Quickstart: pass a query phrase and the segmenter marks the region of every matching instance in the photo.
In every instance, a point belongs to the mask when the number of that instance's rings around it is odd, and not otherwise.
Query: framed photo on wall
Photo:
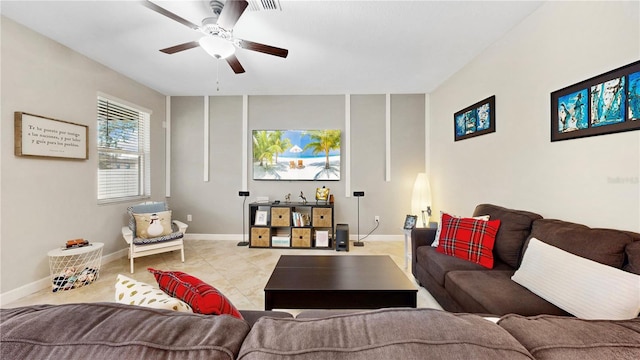
[[[630,64],[561,89],[551,93],[551,142],[586,137],[640,129],[640,60]]]
[[[496,131],[496,126],[495,95],[478,102],[464,109],[459,111],[454,114],[454,141],[457,141],[486,134],[491,133]]]

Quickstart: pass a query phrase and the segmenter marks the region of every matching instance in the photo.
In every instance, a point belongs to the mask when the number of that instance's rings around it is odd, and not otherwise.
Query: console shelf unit
[[[249,203],[249,246],[258,248],[295,248],[318,249],[334,249],[335,245],[334,228],[334,212],[333,204],[321,202],[310,202],[306,203],[298,202],[288,203]],[[256,224],[257,211],[266,211],[266,224]],[[322,238],[326,238],[326,243],[323,243]]]

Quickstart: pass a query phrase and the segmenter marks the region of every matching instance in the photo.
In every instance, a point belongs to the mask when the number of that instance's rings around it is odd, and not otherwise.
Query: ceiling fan
[[[188,42],[159,50],[167,54],[172,54],[200,46],[212,56],[218,59],[224,58],[236,74],[245,73],[244,69],[234,54],[236,47],[285,58],[288,54],[288,50],[233,37],[233,27],[248,6],[248,2],[243,0],[227,0],[223,3],[219,0],[212,0],[208,3],[215,16],[204,18],[201,26],[197,25],[149,1],[145,0],[143,3],[146,7],[205,35],[200,40]]]

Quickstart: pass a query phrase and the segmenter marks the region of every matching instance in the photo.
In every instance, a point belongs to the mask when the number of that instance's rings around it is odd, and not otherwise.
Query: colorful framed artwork
[[[464,109],[459,111],[454,114],[454,141],[461,140],[494,132],[496,131],[495,95],[478,102]]]
[[[551,141],[557,141],[634,130],[640,129],[640,60],[630,64],[561,89],[551,93]]]
[[[252,130],[252,158],[253,180],[323,180],[336,181],[340,180],[340,163],[341,130],[337,129],[326,129],[322,130]]]

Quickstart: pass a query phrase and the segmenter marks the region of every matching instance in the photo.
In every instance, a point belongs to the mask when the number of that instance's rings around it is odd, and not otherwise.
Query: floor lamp
[[[243,219],[243,224],[242,228],[243,234],[243,238],[241,242],[237,243],[237,246],[248,246],[250,242],[246,241],[245,232],[246,228],[245,226],[245,222],[246,214],[245,216],[246,208],[246,200],[249,195],[249,191],[239,191],[239,196],[244,197],[242,209],[243,209],[242,217]]]
[[[424,228],[428,226],[432,214],[431,211],[431,190],[428,178],[426,173],[419,173],[416,177],[412,194],[412,212],[415,214],[421,214],[421,218]]]
[[[360,241],[359,224],[360,220],[359,213],[359,199],[364,196],[364,191],[354,191],[353,194],[354,197],[357,197],[358,201],[357,208],[357,241],[352,245],[360,247],[364,246],[364,243]]]

